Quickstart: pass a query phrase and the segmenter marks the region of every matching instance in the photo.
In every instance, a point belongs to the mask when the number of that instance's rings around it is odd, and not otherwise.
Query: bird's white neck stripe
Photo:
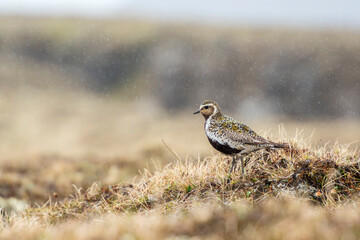
[[[218,110],[216,106],[214,105],[213,104],[214,110],[214,111],[212,115],[211,116],[215,115],[216,114]]]

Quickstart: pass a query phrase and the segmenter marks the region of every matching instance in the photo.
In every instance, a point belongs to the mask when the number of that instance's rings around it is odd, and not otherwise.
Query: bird
[[[264,149],[271,150],[269,149],[286,148],[287,144],[273,142],[273,141],[266,139],[256,133],[249,127],[242,122],[235,119],[224,114],[219,106],[215,101],[209,100],[204,100],[201,104],[198,110],[192,114],[197,114],[201,113],[205,120],[204,129],[207,137],[211,145],[217,150],[222,153],[233,157],[231,166],[229,172],[229,176],[232,173],[236,164],[236,157],[240,155],[241,167],[241,172],[244,176],[244,166],[243,157],[253,152]]]

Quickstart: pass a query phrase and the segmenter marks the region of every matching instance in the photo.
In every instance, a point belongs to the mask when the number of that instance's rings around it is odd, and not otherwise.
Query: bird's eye
[[[210,106],[205,106],[204,109],[208,109],[209,107]]]

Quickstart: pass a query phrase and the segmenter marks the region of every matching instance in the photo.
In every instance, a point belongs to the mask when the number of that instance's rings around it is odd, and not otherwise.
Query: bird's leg
[[[230,175],[234,169],[236,162],[236,158],[234,154],[233,158],[232,163],[229,173],[229,175]]]
[[[240,155],[241,167],[241,171],[243,176],[244,174],[244,166],[243,157],[244,156]]]

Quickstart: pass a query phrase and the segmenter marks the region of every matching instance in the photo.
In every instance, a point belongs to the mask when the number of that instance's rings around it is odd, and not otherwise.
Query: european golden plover
[[[243,157],[253,152],[263,149],[285,148],[288,145],[273,142],[258,135],[251,129],[243,123],[223,114],[219,106],[216,102],[209,100],[205,100],[200,106],[199,110],[193,113],[196,114],[201,113],[205,119],[205,125],[204,123],[205,132],[209,141],[214,148],[224,154],[233,156],[232,164],[230,170],[230,175],[233,170],[236,163],[236,157],[239,153],[240,157],[242,170],[242,174],[244,174],[244,168]]]

